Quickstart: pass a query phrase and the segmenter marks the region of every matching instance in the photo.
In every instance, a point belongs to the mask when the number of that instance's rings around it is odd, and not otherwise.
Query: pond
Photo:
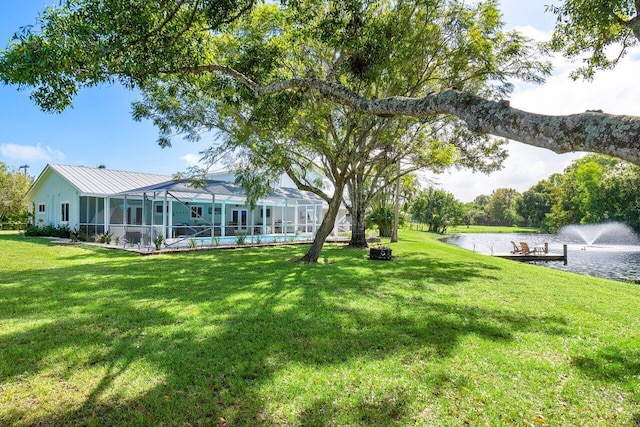
[[[526,242],[531,246],[543,246],[545,242],[549,244],[549,253],[562,253],[562,244],[568,244],[568,265],[564,266],[562,261],[543,262],[539,263],[549,267],[582,274],[636,283],[640,283],[640,246],[633,241],[622,238],[616,242],[607,241],[601,242],[597,240],[590,244],[578,237],[564,233],[554,234],[486,233],[484,234],[462,234],[449,237],[445,241],[479,253],[490,254],[509,253],[512,249],[511,241],[518,242]]]

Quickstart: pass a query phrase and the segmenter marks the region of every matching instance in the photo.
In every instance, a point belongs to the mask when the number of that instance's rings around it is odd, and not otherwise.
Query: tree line
[[[406,205],[406,210],[413,221],[427,225],[428,231],[444,233],[448,227],[456,225],[491,225],[510,226],[515,225],[536,227],[546,232],[556,232],[565,225],[615,221],[624,223],[640,232],[640,178],[640,169],[637,165],[607,156],[594,154],[576,160],[561,173],[554,174],[540,181],[522,193],[510,188],[498,188],[488,195],[479,195],[471,203],[461,203],[450,193],[442,189],[430,188],[420,191],[412,201]]]
[[[9,167],[4,163],[0,161],[0,229],[4,227],[8,227],[12,228],[28,221],[29,216],[27,204],[23,198],[32,182],[31,177]]]

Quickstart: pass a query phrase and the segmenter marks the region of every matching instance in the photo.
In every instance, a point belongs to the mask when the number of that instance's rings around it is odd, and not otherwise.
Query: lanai
[[[141,240],[143,244],[149,244],[155,236],[162,235],[169,246],[185,244],[186,239],[198,239],[211,244],[230,241],[231,236],[243,235],[250,239],[270,237],[284,239],[294,235],[314,236],[322,217],[323,200],[312,193],[290,188],[275,188],[266,196],[259,199],[252,210],[247,203],[246,191],[239,186],[225,181],[205,180],[194,182],[187,180],[172,180],[157,184],[126,191],[113,196],[122,198],[122,217],[116,221],[110,220],[109,228],[114,234]]]

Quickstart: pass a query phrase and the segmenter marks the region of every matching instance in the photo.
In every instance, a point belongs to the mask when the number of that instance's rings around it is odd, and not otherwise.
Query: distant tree
[[[462,222],[468,227],[471,225],[480,225],[484,223],[486,216],[485,211],[472,202],[469,202],[462,205],[463,217]]]
[[[480,208],[484,208],[488,205],[490,200],[490,196],[486,195],[480,195],[476,196],[473,202],[474,204]]]
[[[410,208],[412,219],[424,224],[428,224],[428,232],[445,233],[448,227],[460,224],[463,220],[463,208],[461,203],[450,193],[443,190],[431,187],[421,191],[413,201]]]
[[[602,191],[602,180],[607,170],[617,167],[619,160],[611,157],[598,155],[589,155],[575,161],[564,171],[559,180],[555,194],[555,200],[551,209],[551,213],[548,218],[548,222],[550,230],[557,230],[565,225],[579,223],[595,223],[608,219],[606,200],[607,195]]]
[[[560,174],[553,174],[548,178],[539,182],[523,193],[522,198],[517,201],[517,211],[529,224],[554,232],[566,225],[580,223],[592,223],[606,221],[620,221],[640,231],[640,171],[640,167],[611,157],[598,155],[589,155],[575,161]]]
[[[602,200],[606,207],[605,215],[607,219],[623,222],[640,232],[640,167],[626,162],[621,162],[613,168],[607,170],[602,178],[600,191],[604,197]]]
[[[550,213],[554,200],[554,188],[549,180],[542,180],[524,192],[520,198],[516,202],[516,211],[523,219],[526,225],[536,227],[542,227],[548,214]]]
[[[32,180],[29,176],[14,170],[9,169],[5,163],[0,162],[0,223],[5,222],[25,222],[28,218],[28,207],[24,199]]]
[[[491,222],[496,225],[512,225],[518,222],[521,218],[517,215],[516,208],[516,198],[519,193],[515,189],[507,188],[499,188],[501,189],[494,190],[489,197],[489,201],[485,208]]]

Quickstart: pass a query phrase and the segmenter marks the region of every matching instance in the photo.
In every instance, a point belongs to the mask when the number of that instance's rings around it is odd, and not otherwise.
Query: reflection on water
[[[512,250],[511,240],[517,243],[522,241],[526,242],[531,246],[542,246],[545,242],[549,242],[549,253],[562,253],[562,243],[568,244],[568,265],[564,266],[562,262],[548,262],[540,263],[553,268],[582,274],[640,283],[640,246],[634,245],[604,245],[600,244],[588,245],[575,241],[560,241],[556,235],[542,234],[519,234],[515,233],[503,234],[461,234],[445,239],[448,242],[479,253],[492,254],[508,253]]]

